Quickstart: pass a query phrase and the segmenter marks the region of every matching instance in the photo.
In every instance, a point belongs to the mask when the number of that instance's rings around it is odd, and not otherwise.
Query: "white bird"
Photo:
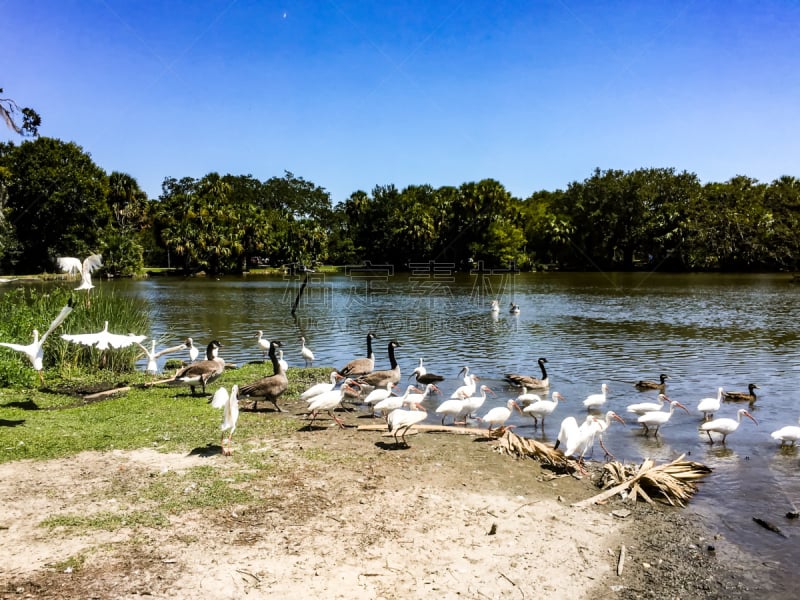
[[[718,394],[716,398],[710,397],[704,398],[699,401],[697,408],[698,412],[704,413],[704,421],[709,420],[715,412],[719,410],[721,405],[724,393],[724,387],[718,387]]]
[[[494,397],[496,395],[488,386],[482,384],[479,395],[473,395],[463,399],[463,417],[465,424],[467,419],[472,417],[483,405],[486,399],[487,393],[491,393]]]
[[[613,460],[613,456],[609,451],[604,444],[603,439],[603,433],[610,427],[612,419],[618,421],[625,426],[625,421],[613,411],[607,411],[603,418],[597,418],[589,425],[597,431],[600,445],[604,452],[606,457],[611,457]],[[593,442],[594,438],[592,437],[590,448],[593,450]]]
[[[474,375],[465,375],[464,380],[464,385],[458,387],[450,396],[450,398],[457,399],[464,399],[474,395],[477,387],[477,381],[479,381],[478,377]]]
[[[637,415],[642,415],[650,412],[662,410],[664,402],[671,400],[664,394],[662,393],[657,396],[657,402],[645,402],[632,404],[627,406],[626,411]]]
[[[527,388],[523,386],[522,391],[516,398],[516,401],[523,409],[534,403],[543,401],[543,399],[540,395],[527,391]]]
[[[445,420],[449,415],[453,420],[453,425],[455,425],[458,416],[465,412],[463,399],[450,398],[438,405],[435,411],[436,413],[442,415],[441,424],[445,426]]]
[[[506,404],[507,405],[493,408],[483,417],[478,419],[481,421],[488,424],[489,433],[493,431],[492,426],[494,425],[496,430],[505,426],[505,422],[510,418],[513,408],[520,412],[521,412],[518,404],[513,399],[509,399]]]
[[[741,422],[743,415],[749,418],[758,425],[757,420],[745,409],[739,409],[737,412],[737,419],[727,418],[720,418],[705,422],[701,424],[700,429],[707,433],[710,443],[715,443],[710,433],[714,432],[722,435],[722,444],[725,444],[726,436],[737,430]]]
[[[601,393],[589,395],[583,402],[584,406],[588,409],[598,409],[606,403],[609,386],[604,382],[601,386]]]
[[[139,342],[135,342],[143,351],[148,360],[145,370],[148,373],[154,374],[158,373],[157,359],[166,354],[175,352],[186,348],[185,344],[175,346],[163,349],[158,352],[155,351],[156,341],[153,339],[149,350]]]
[[[796,445],[797,441],[800,440],[800,427],[796,426],[785,426],[771,433],[771,437],[776,440],[780,440],[782,447],[786,442],[790,442],[792,446]],[[799,418],[797,422],[800,422]]]
[[[277,356],[280,367],[281,370],[285,373],[288,369],[289,368],[288,363],[283,357],[283,350],[278,348],[277,352]]]
[[[222,436],[221,440],[222,454],[227,456],[232,455],[233,451],[231,445],[232,437],[236,428],[239,413],[238,398],[238,385],[233,384],[230,395],[224,387],[220,387],[215,393],[212,399],[212,407],[218,409],[223,408],[223,420],[221,426]],[[229,431],[227,439],[228,445],[225,444],[225,431]]]
[[[32,366],[38,373],[41,385],[43,382],[43,359],[44,353],[43,346],[48,337],[67,317],[73,310],[71,297],[67,305],[63,307],[59,313],[50,324],[46,332],[39,339],[39,334],[37,329],[33,329],[33,341],[27,345],[6,342],[0,343],[0,345],[25,354]]]
[[[420,356],[418,366],[408,378],[415,377],[418,384],[425,385],[431,383],[435,383],[443,381],[445,377],[437,374],[429,373],[423,363],[423,358]]]
[[[491,305],[491,312],[495,313],[499,313],[500,308],[499,303],[499,301],[495,299],[496,300],[492,300]]]
[[[148,337],[144,335],[126,334],[115,334],[108,331],[109,322],[105,321],[103,329],[97,333],[77,334],[62,334],[62,338],[68,341],[88,346],[93,346],[100,350],[105,350],[109,348],[124,348],[141,342]]]
[[[409,405],[413,403],[422,403],[426,398],[434,393],[441,394],[441,390],[433,383],[428,383],[425,387],[421,392],[409,393],[406,395],[406,399],[405,403]]]
[[[325,382],[317,383],[312,385],[303,392],[300,396],[300,400],[310,401],[310,399],[320,394],[333,390],[336,386],[337,380],[343,378],[335,371],[331,371],[330,376],[330,383]]]
[[[552,400],[540,400],[532,403],[522,409],[523,413],[532,416],[534,420],[534,426],[538,425],[538,419],[541,418],[542,422],[542,430],[544,427],[545,417],[553,413],[557,406],[559,401],[565,399],[561,393],[554,391],[551,395]]]
[[[267,356],[270,348],[270,341],[263,336],[263,330],[258,330],[256,334],[257,344],[261,348],[265,360]]]
[[[519,314],[520,312],[520,306],[512,302],[510,304],[509,312],[512,314]]]
[[[349,383],[345,382],[337,389],[333,389],[318,395],[309,403],[308,410],[312,417],[309,427],[313,425],[315,419],[320,412],[326,412],[340,428],[344,428],[344,422],[335,415],[333,411],[340,406],[349,388]]]
[[[197,360],[199,353],[199,349],[194,345],[191,336],[185,340],[185,347],[188,349],[191,363]]]
[[[73,257],[57,257],[56,262],[59,270],[70,275],[76,275],[80,273],[82,268],[82,264],[80,259]]]
[[[391,412],[388,417],[387,422],[388,429],[394,437],[396,445],[400,443],[397,439],[397,435],[400,434],[403,444],[408,448],[408,444],[405,437],[409,430],[415,425],[423,421],[427,418],[427,413],[420,403],[413,405],[411,410],[399,408]]]
[[[421,391],[413,385],[409,385],[402,396],[390,396],[376,403],[374,407],[374,411],[380,411],[384,418],[386,418],[395,410],[402,407],[407,401],[408,397],[411,392],[421,393]]]
[[[587,415],[583,423],[579,426],[575,417],[569,416],[562,420],[554,449],[558,449],[562,445],[564,456],[572,456],[578,453],[578,460],[581,461],[586,451],[593,443],[594,438],[600,428],[597,425],[599,419],[593,415]]]
[[[308,367],[313,366],[313,362],[315,358],[313,352],[305,345],[306,343],[305,339],[302,335],[300,338],[301,344],[301,354],[305,361],[305,366]]]
[[[369,392],[364,399],[364,403],[369,405],[373,411],[374,415],[374,408],[376,404],[388,398],[392,395],[392,388],[397,387],[391,381],[387,381],[385,385],[381,387],[378,387]]]
[[[667,423],[674,412],[675,408],[680,408],[689,413],[688,409],[677,400],[670,401],[670,406],[668,411],[661,410],[648,412],[641,415],[637,418],[638,423],[643,425],[645,437],[649,434],[650,428],[655,427],[654,436],[658,436],[659,428]]]
[[[92,281],[91,275],[93,271],[102,266],[102,256],[99,254],[93,254],[84,259],[81,265],[81,284],[74,290],[87,290],[87,306],[89,306],[90,302],[89,294],[91,289],[94,288]]]

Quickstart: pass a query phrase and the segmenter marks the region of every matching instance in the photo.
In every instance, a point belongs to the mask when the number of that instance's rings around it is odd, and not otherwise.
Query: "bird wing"
[[[71,342],[78,343],[83,345],[92,346],[96,344],[100,341],[100,334],[96,333],[88,333],[86,334],[62,334],[61,338]]]
[[[82,267],[81,261],[77,258],[73,257],[58,257],[56,259],[58,268],[63,272],[68,273],[76,272],[76,273],[81,271]]]
[[[178,345],[168,348],[161,350],[154,354],[155,358],[159,358],[161,356],[169,353],[173,353],[186,348],[185,344]]]
[[[212,407],[218,409],[224,407],[230,397],[228,392],[226,388],[220,387],[215,392],[211,403]]]
[[[105,336],[105,341],[107,345],[116,348],[124,348],[134,344],[138,344],[147,337],[143,335],[125,334],[119,334],[107,333]],[[98,348],[100,348],[100,344],[98,344]]]
[[[4,343],[0,343],[0,347],[1,346],[7,347],[16,351],[25,352],[29,350],[29,346],[24,346],[20,344],[10,343],[6,343],[2,342]]]
[[[73,302],[71,297],[67,305],[62,308],[60,312],[56,317],[51,323],[48,329],[42,336],[40,340],[40,345],[43,344],[46,339],[67,317],[72,312],[73,308]]]

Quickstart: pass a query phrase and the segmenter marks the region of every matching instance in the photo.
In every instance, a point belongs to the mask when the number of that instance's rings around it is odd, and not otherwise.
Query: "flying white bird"
[[[231,440],[236,427],[239,413],[238,398],[238,385],[234,384],[231,389],[230,395],[224,387],[220,387],[215,393],[212,399],[212,407],[218,409],[223,408],[223,420],[221,426],[222,436],[221,440],[222,454],[228,456],[233,454]],[[227,447],[225,443],[225,432],[229,430]]]
[[[25,354],[33,367],[38,373],[41,385],[43,382],[43,347],[44,343],[48,337],[67,317],[73,310],[71,297],[68,304],[62,308],[60,312],[52,322],[46,332],[39,338],[38,330],[33,329],[33,342],[27,345],[3,342],[0,345]]]
[[[75,334],[62,334],[62,338],[68,341],[88,346],[93,346],[100,350],[105,350],[110,347],[115,348],[124,348],[134,344],[142,342],[147,336],[143,335],[127,334],[116,334],[108,332],[108,321],[105,321],[103,330],[97,333]]]
[[[166,354],[176,352],[186,348],[186,344],[182,344],[175,346],[163,349],[157,352],[155,351],[156,342],[153,338],[150,349],[147,348],[139,342],[135,342],[142,350],[148,361],[145,371],[148,373],[155,374],[158,372],[157,359]]]
[[[87,307],[90,303],[89,294],[91,289],[95,287],[92,282],[92,272],[102,266],[102,256],[99,254],[94,254],[89,256],[82,261],[80,269],[81,277],[81,284],[74,290],[87,290]],[[70,261],[78,260],[70,257],[63,257]],[[72,268],[75,263],[71,263],[68,267]]]

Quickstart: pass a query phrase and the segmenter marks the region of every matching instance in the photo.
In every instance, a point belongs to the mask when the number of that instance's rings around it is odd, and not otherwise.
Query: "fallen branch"
[[[131,387],[129,386],[123,386],[83,396],[83,400],[90,401],[99,400],[112,395],[119,393],[130,391]]]
[[[446,433],[467,435],[486,436],[491,435],[487,429],[448,426],[434,425],[415,425],[412,431]],[[374,425],[358,425],[357,431],[387,431],[387,424],[376,424]]]

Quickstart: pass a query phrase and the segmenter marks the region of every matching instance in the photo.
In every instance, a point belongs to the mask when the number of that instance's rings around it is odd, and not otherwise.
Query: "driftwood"
[[[578,469],[576,463],[565,457],[563,453],[548,446],[534,439],[521,437],[508,430],[500,437],[495,445],[495,450],[502,453],[518,457],[531,458],[547,465],[563,468],[567,470],[571,468],[574,470]]]
[[[407,433],[410,434],[415,431],[422,432],[448,433],[466,435],[489,436],[493,435],[486,429],[462,427],[434,425],[415,425],[412,430]],[[385,431],[388,435],[387,424],[375,424],[373,425],[359,425],[357,428],[358,431]]]
[[[106,397],[119,393],[130,391],[131,387],[129,386],[122,386],[124,387],[119,387],[83,396],[84,401],[93,401],[100,400]]]
[[[699,463],[683,460],[685,455],[681,456],[672,462],[656,466],[654,460],[647,458],[638,468],[632,465],[624,465],[616,461],[605,465],[603,471],[603,485],[608,488],[597,495],[572,505],[578,508],[601,502],[617,494],[628,491],[628,498],[635,501],[640,498],[651,504],[655,503],[653,497],[673,505],[683,506],[697,489],[695,482],[711,472],[710,468]]]

